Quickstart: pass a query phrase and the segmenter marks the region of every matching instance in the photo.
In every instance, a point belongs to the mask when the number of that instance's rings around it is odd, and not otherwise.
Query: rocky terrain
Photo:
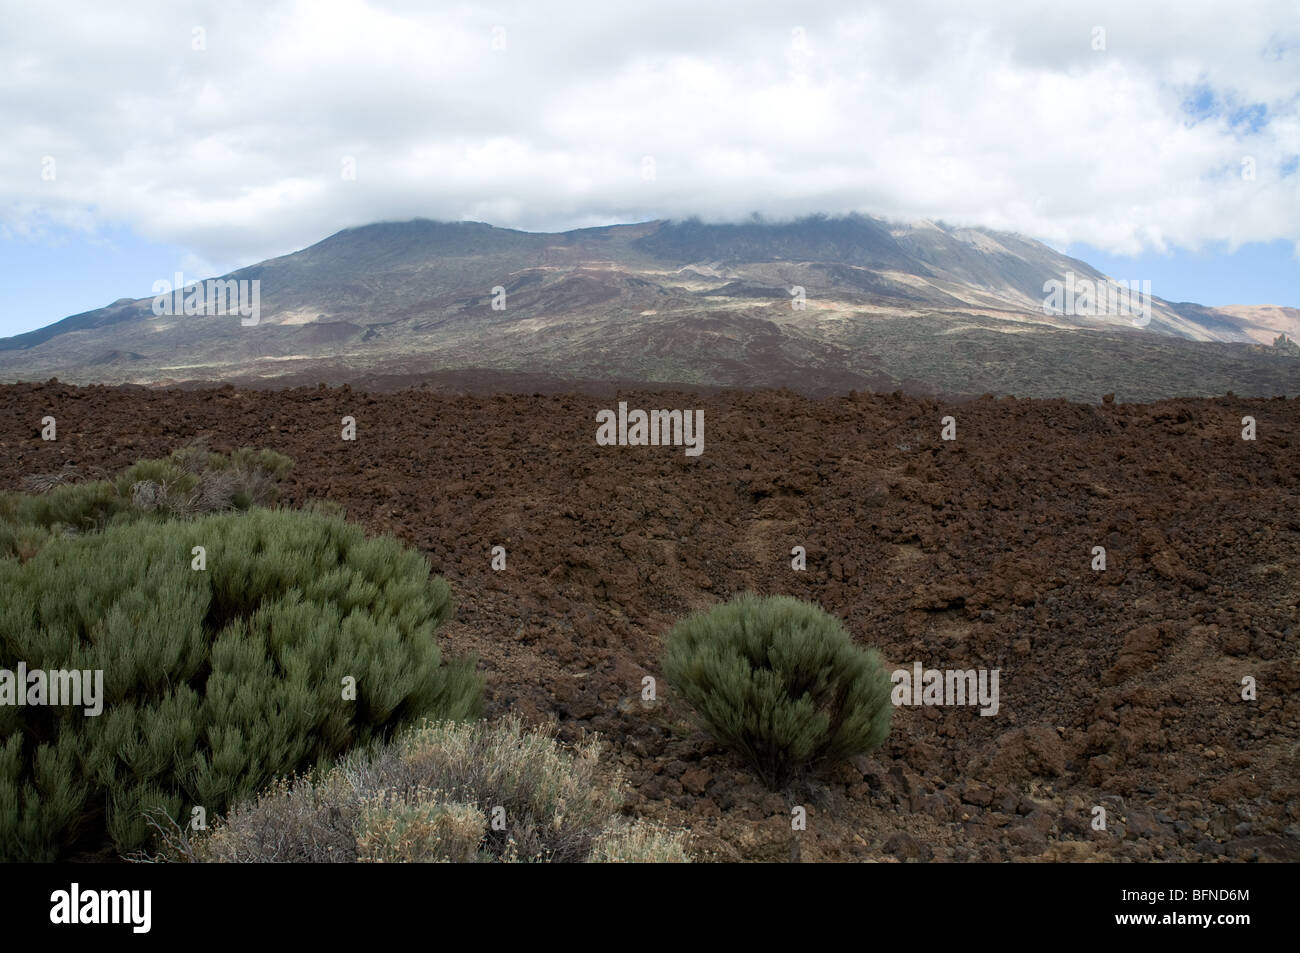
[[[686,393],[621,390],[630,407],[705,409],[705,452],[690,458],[678,447],[596,447],[595,414],[616,398],[594,393],[470,393],[424,386],[380,393],[322,386],[289,390],[86,388],[50,383],[0,386],[0,489],[20,489],[26,476],[71,468],[89,477],[204,437],[214,450],[267,446],[294,458],[285,502],[336,501],[371,531],[393,534],[420,550],[450,583],[460,608],[442,635],[449,654],[477,653],[488,680],[489,716],[515,710],[533,722],[554,722],[565,739],[593,729],[606,740],[605,765],[630,781],[629,812],[692,830],[698,856],[721,860],[1300,860],[1300,405],[1293,399],[1185,399],[1146,404],[984,398],[959,402],[896,394],[853,393],[816,400],[787,391]],[[985,718],[973,707],[898,707],[886,747],[779,796],[762,789],[737,759],[713,746],[659,677],[657,702],[641,702],[642,677],[658,676],[661,639],[675,619],[746,589],[805,597],[841,617],[858,641],[878,647],[891,668],[999,669],[1000,710]],[[791,833],[790,806],[807,807],[807,831]],[[57,418],[58,441],[40,440],[41,417]],[[339,439],[343,415],[357,418],[356,442]],[[491,547],[507,547],[507,569],[490,569]],[[791,569],[792,547],[806,547],[807,571]],[[941,440],[941,418],[951,415],[957,439]],[[1242,440],[1244,416],[1255,418],[1257,439]],[[1093,569],[1096,546],[1105,547],[1106,569]],[[1106,810],[1106,830],[1092,828],[1098,806]],[[1258,694],[1242,699],[1247,676]]]

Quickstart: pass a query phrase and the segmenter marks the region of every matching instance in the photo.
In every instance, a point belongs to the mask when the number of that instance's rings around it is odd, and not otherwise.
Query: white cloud
[[[1060,4],[963,2],[862,3],[518,2],[484,7],[344,0],[335,3],[49,4],[4,7],[0,15],[0,113],[7,144],[0,156],[0,229],[19,235],[51,223],[81,229],[126,223],[147,238],[190,249],[196,260],[238,265],[301,247],[346,226],[395,217],[473,218],[521,228],[562,228],[650,217],[741,218],[756,210],[770,217],[856,210],[904,218],[934,218],[1015,230],[1060,245],[1077,240],[1119,252],[1284,239],[1300,242],[1300,173],[1279,174],[1300,146],[1300,23],[1293,0],[1263,0],[1240,9],[1214,2]],[[1270,122],[1254,131],[1225,113],[1194,121],[1182,105],[1199,88],[1238,108],[1263,103]],[[57,179],[41,180],[42,156],[57,159]],[[355,182],[340,174],[345,157],[355,160]],[[1105,50],[1093,49],[1096,26],[1105,29]],[[493,50],[493,28],[503,27],[504,49]],[[654,157],[654,179],[642,175],[644,156]],[[206,49],[194,50],[194,27],[202,28]],[[1254,161],[1255,179],[1240,174],[1246,156]]]

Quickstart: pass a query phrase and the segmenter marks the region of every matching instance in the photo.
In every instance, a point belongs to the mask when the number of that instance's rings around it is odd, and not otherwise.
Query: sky
[[[85,3],[0,1],[0,336],[20,333],[124,297],[146,297],[157,279],[204,278],[302,248],[348,226],[418,217],[477,221],[537,231],[690,216],[715,221],[858,212],[905,220],[932,219],[1020,232],[1126,279],[1151,279],[1153,294],[1174,301],[1300,305],[1300,6],[1293,0],[1004,2],[916,0],[896,3],[535,0],[475,4],[353,0]]]

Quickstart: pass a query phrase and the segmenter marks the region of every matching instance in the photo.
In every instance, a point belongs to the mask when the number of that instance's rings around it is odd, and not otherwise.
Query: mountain
[[[255,325],[233,313],[154,315],[154,298],[127,299],[0,342],[0,380],[60,379],[80,383],[173,384],[198,381],[262,383],[455,381],[457,386],[588,382],[689,385],[694,387],[781,386],[815,394],[856,388],[964,395],[987,392],[1096,399],[1108,390],[1128,399],[1222,393],[1275,394],[1300,392],[1300,360],[1271,343],[1281,334],[1300,338],[1300,311],[1263,307],[1212,308],[1151,298],[1148,324],[1125,314],[1045,313],[1046,282],[1105,284],[1105,275],[1023,236],[931,222],[899,223],[857,215],[779,223],[706,224],[698,221],[664,221],[534,234],[472,222],[388,222],[347,229],[305,249],[232,272],[219,280],[258,281],[260,307]]]

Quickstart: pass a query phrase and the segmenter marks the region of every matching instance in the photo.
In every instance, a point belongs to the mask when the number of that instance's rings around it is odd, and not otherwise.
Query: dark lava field
[[[487,679],[489,718],[514,710],[533,723],[554,722],[565,740],[593,730],[605,740],[605,766],[628,780],[627,812],[690,830],[699,860],[1300,860],[1300,401],[1224,398],[1128,404],[982,398],[960,403],[866,392],[815,400],[786,391],[620,392],[630,408],[704,409],[704,452],[692,457],[676,446],[597,446],[596,414],[616,399],[579,394],[458,395],[417,388],[382,394],[323,387],[286,390],[82,388],[52,383],[0,386],[0,489],[22,490],[24,476],[66,469],[91,478],[204,438],[213,450],[267,446],[294,458],[281,502],[335,501],[371,532],[392,534],[422,552],[453,588],[458,612],[440,634],[446,655],[476,654]],[[890,736],[882,749],[774,795],[700,730],[661,676],[661,639],[677,618],[746,590],[807,598],[840,617],[858,642],[877,647],[891,669],[998,670],[997,714],[969,705],[896,707]],[[791,806],[807,808],[807,831],[791,833]],[[58,441],[41,440],[41,418],[56,417]],[[643,677],[657,678],[657,701],[641,702]],[[341,440],[342,417],[356,418],[356,441]],[[492,547],[506,547],[506,569],[492,570]],[[805,547],[806,570],[792,569],[792,549]],[[1255,440],[1242,439],[1243,417],[1255,419]],[[940,439],[946,416],[953,417],[956,440]]]

